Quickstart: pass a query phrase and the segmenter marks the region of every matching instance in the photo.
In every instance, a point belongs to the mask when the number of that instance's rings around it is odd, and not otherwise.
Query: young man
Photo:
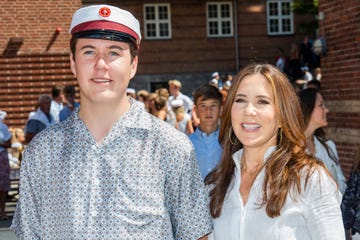
[[[185,239],[198,239],[211,232],[211,221],[209,216],[207,193],[201,180],[195,157],[195,153],[190,141],[182,134],[165,122],[155,118],[145,111],[142,105],[133,99],[126,96],[126,90],[130,80],[136,74],[141,36],[139,23],[131,13],[113,6],[103,5],[96,5],[81,8],[74,14],[70,29],[72,35],[71,44],[71,70],[77,78],[80,89],[81,104],[67,120],[40,133],[26,149],[22,163],[20,196],[13,222],[12,228],[20,239]]]
[[[195,106],[194,110],[200,120],[200,123],[193,134],[189,136],[195,148],[198,163],[203,180],[209,172],[217,165],[221,158],[222,148],[218,140],[219,132],[219,119],[221,112],[222,95],[216,86],[205,84],[197,89],[193,94]]]

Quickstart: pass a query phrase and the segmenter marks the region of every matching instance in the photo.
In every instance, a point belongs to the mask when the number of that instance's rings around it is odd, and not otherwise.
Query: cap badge
[[[106,7],[102,7],[101,9],[100,7],[99,14],[100,16],[105,17],[109,17],[111,13],[111,12],[110,8]]]

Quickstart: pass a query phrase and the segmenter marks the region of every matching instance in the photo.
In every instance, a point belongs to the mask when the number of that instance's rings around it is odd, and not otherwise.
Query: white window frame
[[[144,23],[144,38],[147,39],[171,39],[172,35],[171,28],[171,13],[170,4],[166,3],[158,3],[154,4],[145,4],[143,5]],[[146,19],[147,15],[146,10],[147,7],[154,7],[155,9],[155,19]],[[167,13],[168,19],[160,19],[159,16],[159,7],[166,7],[167,9]],[[168,26],[167,30],[169,35],[165,36],[161,36],[160,33],[160,28],[162,24],[167,24]],[[148,28],[148,24],[154,24],[155,26],[155,36],[149,36],[147,26]]]
[[[267,3],[267,29],[268,35],[286,35],[293,34],[294,32],[294,26],[293,13],[291,8],[292,6],[293,1],[291,0],[268,0]],[[282,4],[287,2],[290,6],[290,11],[288,15],[284,15],[282,12]],[[277,4],[277,14],[275,15],[270,15],[270,4]],[[272,28],[273,25],[270,23],[273,21],[277,21],[277,25],[278,31],[273,31]],[[287,31],[284,30],[283,21],[288,21],[289,23],[289,28],[291,28]]]
[[[214,37],[232,37],[234,33],[233,24],[233,9],[232,2],[207,2],[206,5],[206,12],[207,32],[207,36],[211,38]],[[221,6],[226,4],[229,8],[229,16],[227,17],[222,17],[221,14]],[[211,17],[209,11],[209,6],[211,5],[216,6],[217,10],[217,17]],[[230,32],[228,33],[223,33],[223,29],[224,30],[222,25],[223,23],[227,23],[229,24]],[[212,23],[216,23],[216,28],[218,29],[218,33],[213,33],[212,34],[210,24]]]

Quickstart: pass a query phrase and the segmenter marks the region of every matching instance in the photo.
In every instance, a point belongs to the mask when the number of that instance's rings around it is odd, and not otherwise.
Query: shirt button
[[[96,150],[97,149],[96,145],[92,145],[91,148],[92,150]]]
[[[94,210],[90,212],[90,213],[92,217],[96,217],[98,214],[98,212]]]
[[[99,185],[100,184],[100,180],[98,179],[96,179],[92,182],[96,185]]]

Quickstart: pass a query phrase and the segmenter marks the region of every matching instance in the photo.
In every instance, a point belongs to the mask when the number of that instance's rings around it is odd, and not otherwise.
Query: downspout
[[[238,17],[237,0],[234,0],[234,32],[235,38],[234,36],[235,44],[235,48],[236,60],[235,58],[236,64],[236,74],[238,73],[240,69],[239,68],[239,45],[238,28]]]

